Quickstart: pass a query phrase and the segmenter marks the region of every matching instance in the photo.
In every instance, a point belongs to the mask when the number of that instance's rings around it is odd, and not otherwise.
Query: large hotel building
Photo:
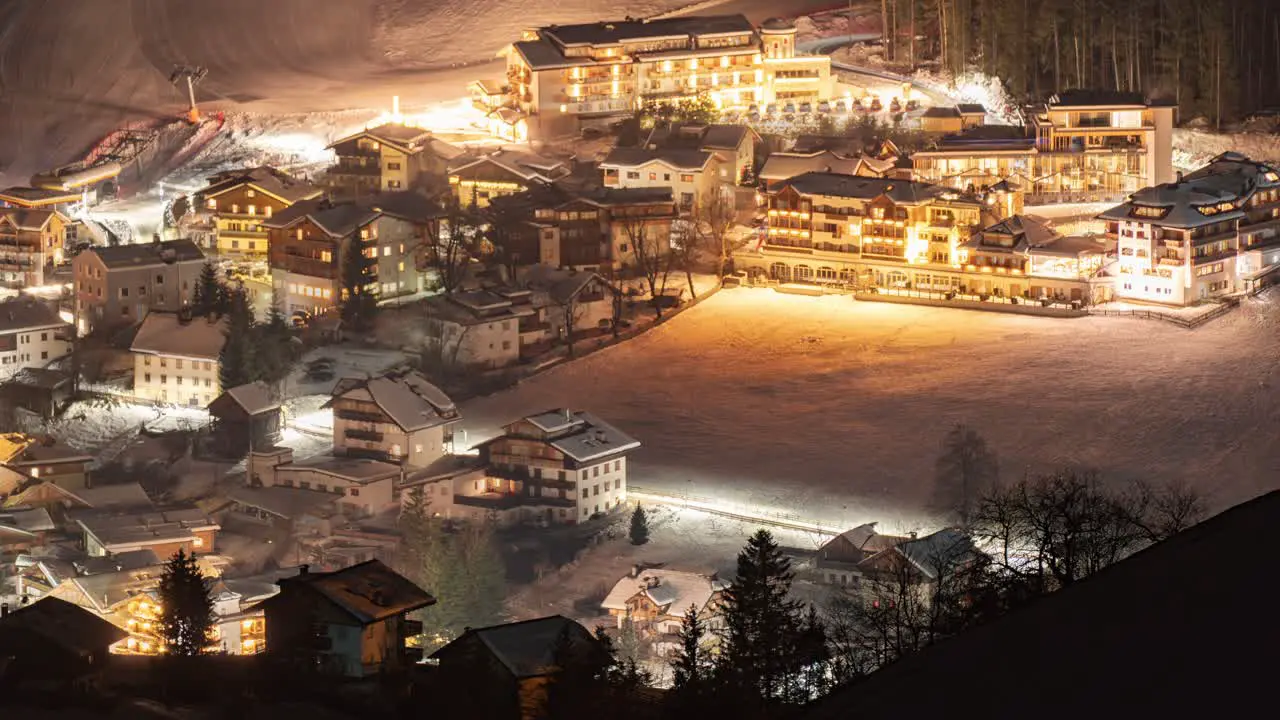
[[[628,114],[648,100],[676,101],[705,94],[721,107],[740,107],[773,102],[816,103],[834,96],[830,57],[796,55],[796,26],[785,20],[768,20],[757,29],[742,14],[653,20],[624,20],[577,25],[549,26],[528,31],[507,50],[508,67],[503,89],[487,102],[505,107],[516,137],[546,137],[575,132],[585,120]]]
[[[960,189],[978,189],[1005,181],[1024,191],[1025,204],[1118,201],[1144,187],[1173,181],[1172,138],[1175,106],[1148,100],[1137,94],[1087,90],[1068,90],[1053,96],[1027,119],[1026,127],[1002,126],[981,126],[939,139],[935,147],[912,155],[915,179]]]

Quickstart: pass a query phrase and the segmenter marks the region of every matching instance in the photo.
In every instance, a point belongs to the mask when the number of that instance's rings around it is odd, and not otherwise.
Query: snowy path
[[[1240,310],[1192,332],[1163,323],[1111,318],[1047,319],[851,301],[848,297],[810,298],[742,288],[723,293],[635,340],[547,372],[503,393],[463,404],[468,441],[481,442],[519,414],[565,405],[592,410],[638,437],[645,445],[634,457],[631,483],[654,491],[760,505],[804,515],[814,522],[843,526],[865,519],[914,526],[932,490],[933,466],[943,434],[957,421],[979,427],[999,455],[1005,478],[1070,462],[1095,467],[1116,484],[1136,477],[1191,482],[1220,507],[1271,489],[1280,477],[1280,409],[1275,388],[1280,348],[1280,293],[1247,302]]]

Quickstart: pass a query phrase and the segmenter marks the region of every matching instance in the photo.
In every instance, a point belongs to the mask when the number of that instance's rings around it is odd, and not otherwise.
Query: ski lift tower
[[[188,90],[189,106],[187,117],[188,121],[194,125],[199,122],[200,116],[195,99],[194,88],[208,73],[207,68],[199,66],[177,65],[169,78],[171,83],[176,85],[184,79]]]

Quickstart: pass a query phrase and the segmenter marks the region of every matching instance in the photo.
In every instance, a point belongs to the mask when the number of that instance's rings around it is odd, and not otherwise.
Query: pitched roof
[[[1280,171],[1266,163],[1254,161],[1238,153],[1223,153],[1201,168],[1174,182],[1144,188],[1132,194],[1126,202],[1103,212],[1097,217],[1110,220],[1135,220],[1173,228],[1190,228],[1244,218],[1244,213],[1240,209],[1246,199],[1258,190],[1280,187]]]
[[[86,503],[91,507],[99,509],[114,508],[148,508],[153,506],[152,501],[140,484],[136,482],[119,484],[101,485],[77,490],[74,495]]]
[[[609,287],[597,273],[558,268],[539,263],[525,269],[522,281],[525,286],[532,290],[544,291],[555,302],[562,305],[578,295],[594,280],[600,280],[604,286]]]
[[[690,16],[651,20],[618,20],[559,26],[555,25],[539,28],[540,34],[550,37],[564,45],[592,44],[604,45],[648,38],[660,38],[681,35],[695,36],[713,34],[754,33],[754,28],[743,14],[727,15]]]
[[[682,615],[691,605],[701,612],[714,594],[727,588],[729,584],[715,577],[697,573],[660,569],[650,569],[642,572],[636,577],[629,575],[620,579],[602,602],[601,607],[607,610],[626,610],[626,602],[642,592],[656,605],[664,609],[665,614]]]
[[[947,528],[922,537],[910,539],[895,545],[894,550],[908,559],[930,579],[937,578],[944,568],[953,567],[967,558],[975,555],[976,549],[970,537],[954,529]]]
[[[1058,718],[1087,717],[1102,708],[1138,709],[1142,717],[1181,717],[1222,714],[1223,703],[1244,708],[1269,705],[1273,697],[1270,664],[1257,662],[1259,651],[1280,644],[1280,626],[1268,620],[1274,603],[1273,578],[1260,570],[1274,558],[1274,528],[1280,520],[1280,492],[1275,491],[1241,504],[1027,606],[910,655],[814,703],[801,716],[815,720],[901,714],[904,697],[910,697],[912,717],[979,717],[995,720],[1047,715]],[[974,688],[990,686],[993,677],[999,677],[999,692],[973,692]]]
[[[767,181],[780,181],[810,172],[826,172],[853,175],[856,171],[861,160],[861,157],[844,155],[828,150],[821,150],[816,152],[804,153],[788,152],[770,154],[759,174],[760,178]]]
[[[459,417],[456,405],[444,392],[430,382],[418,370],[392,373],[369,379],[341,378],[333,389],[331,399],[324,407],[329,407],[335,399],[346,398],[373,402],[404,430],[412,431],[456,421]]]
[[[468,630],[463,636],[435,652],[431,657],[446,662],[451,650],[473,637],[479,640],[510,672],[517,679],[547,675],[555,669],[555,654],[562,637],[567,633],[571,642],[593,642],[594,638],[581,624],[560,615],[547,617]]]
[[[590,413],[582,411],[575,412],[565,409],[554,409],[524,417],[523,420],[536,426],[548,435],[546,442],[575,461],[584,462],[600,459],[640,447],[640,442]],[[506,426],[509,430],[515,423]]]
[[[6,219],[20,230],[39,232],[43,230],[55,216],[61,218],[64,222],[68,219],[56,210],[50,209],[4,208],[0,208],[0,218]]]
[[[913,204],[928,202],[955,193],[955,191],[926,183],[908,180],[854,176],[834,173],[808,172],[776,184],[776,190],[790,185],[802,194],[870,200],[883,195],[896,203]],[[973,204],[978,204],[976,200],[969,200]]]
[[[96,246],[86,249],[83,254],[94,254],[110,270],[134,267],[143,267],[182,262],[203,262],[206,256],[190,238],[166,241],[112,246]]]
[[[86,533],[91,534],[104,546],[129,547],[136,545],[140,547],[156,544],[187,541],[195,538],[195,531],[216,529],[220,526],[210,517],[196,508],[185,509],[145,510],[140,511],[104,510],[74,511],[71,516]]]
[[[435,604],[435,598],[412,582],[375,559],[329,573],[308,573],[282,578],[276,582],[283,588],[289,585],[304,586],[316,592],[364,626]]]
[[[1032,216],[1014,215],[976,232],[962,246],[974,249],[1004,249],[1021,252],[1036,246],[1047,245],[1060,236],[1046,220]],[[1004,237],[1012,238],[1011,244],[1005,244]]]
[[[304,219],[308,219],[326,233],[335,238],[346,237],[377,219],[380,214],[363,202],[355,201],[334,202],[327,198],[323,197],[298,202],[262,221],[262,225],[269,228],[286,228]]]
[[[72,603],[53,597],[46,597],[0,618],[0,638],[10,629],[33,633],[66,650],[79,654],[86,654],[100,650],[128,637],[128,632]]]
[[[646,148],[614,147],[599,166],[603,168],[619,168],[638,167],[653,162],[660,162],[678,170],[700,171],[706,167],[713,157],[712,153],[706,151],[677,148],[662,148],[650,149]]]
[[[569,175],[570,171],[563,162],[528,152],[509,148],[500,148],[480,155],[469,153],[458,157],[449,165],[448,173],[453,175],[472,167],[483,164],[493,164],[525,180],[533,180],[550,183]]]
[[[957,107],[943,106],[935,106],[929,108],[923,113],[922,117],[929,118],[961,118],[961,113]]]
[[[232,171],[209,177],[209,185],[196,193],[199,198],[211,198],[236,188],[249,185],[289,203],[318,196],[322,193],[323,189],[305,180],[297,179],[271,166],[261,166],[247,170]]]
[[[79,591],[98,612],[106,613],[120,603],[138,594],[156,590],[165,565],[161,564],[147,567],[68,578],[64,582]]]
[[[959,103],[956,107],[961,114],[986,114],[986,109],[982,104],[972,103]]]
[[[78,202],[81,198],[81,193],[74,190],[62,190],[21,186],[13,186],[0,190],[0,199],[15,205],[26,206],[45,206],[54,204]]]
[[[131,345],[131,351],[137,352],[213,360],[217,360],[226,341],[226,319],[220,319],[211,322],[206,318],[199,317],[183,322],[177,314],[152,312],[145,317]]]
[[[285,519],[295,519],[303,515],[334,505],[341,496],[321,491],[278,486],[260,487],[242,487],[232,488],[228,493],[228,498],[241,504],[258,508]]]
[[[390,145],[409,154],[416,154],[426,148],[432,136],[429,130],[400,123],[389,122],[373,128],[367,128],[361,131],[340,139],[329,145],[330,149],[338,145],[363,137],[368,137],[382,143]]]
[[[243,409],[249,416],[265,413],[280,407],[279,403],[272,399],[270,388],[266,384],[259,381],[246,384],[224,391],[223,395],[229,398]]]
[[[708,149],[717,149],[736,150],[748,135],[755,132],[750,127],[743,125],[719,124],[708,125],[702,137],[701,146]]]
[[[43,507],[35,507],[37,508],[0,510],[0,526],[15,528],[29,533],[44,532],[52,530],[56,527],[51,518],[47,508]]]
[[[67,325],[59,316],[58,312],[52,305],[24,295],[0,302],[0,331],[7,332],[28,329],[51,328]]]

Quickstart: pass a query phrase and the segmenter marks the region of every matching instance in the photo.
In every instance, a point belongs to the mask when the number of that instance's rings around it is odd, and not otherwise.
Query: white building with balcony
[[[572,133],[586,120],[629,114],[646,101],[677,101],[705,94],[720,107],[743,107],[777,101],[794,102],[830,100],[835,88],[829,57],[797,55],[795,48],[796,27],[787,21],[769,20],[757,29],[742,15],[680,17],[655,20],[622,20],[531,29],[508,48],[505,104],[524,115],[530,137],[541,138]]]
[[[461,417],[451,398],[416,371],[401,371],[369,379],[344,378],[339,380],[326,407],[333,410],[333,450],[336,455],[370,458],[397,464],[418,467],[428,466],[451,451],[454,426]]]

